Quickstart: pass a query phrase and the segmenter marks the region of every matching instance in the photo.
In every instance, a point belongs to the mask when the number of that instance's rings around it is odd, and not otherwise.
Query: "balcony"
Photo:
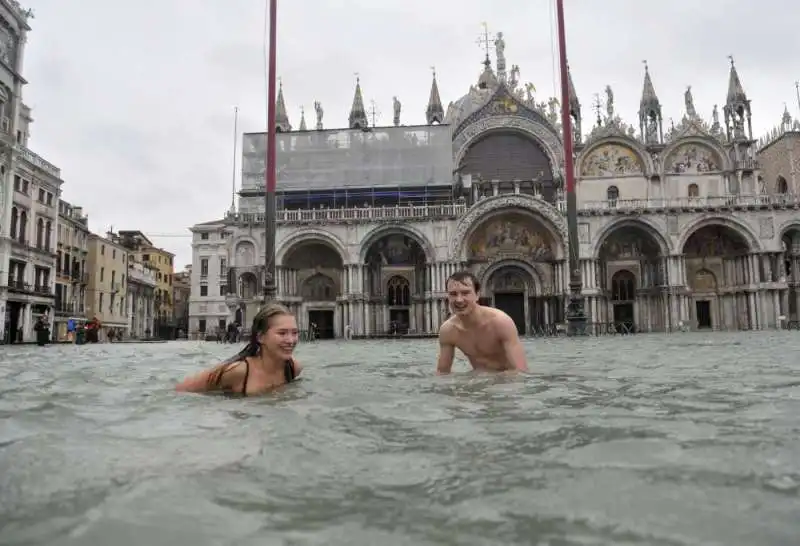
[[[592,201],[586,202],[578,206],[578,214],[585,215],[596,213],[604,214],[615,213],[623,213],[677,211],[736,210],[796,207],[800,205],[800,196],[796,195],[733,195],[713,197],[658,198],[642,199],[627,199]],[[558,202],[558,209],[566,214],[566,202]]]
[[[427,205],[411,205],[383,207],[367,207],[328,209],[296,210],[277,210],[277,224],[302,224],[313,223],[326,224],[348,222],[371,222],[383,220],[394,220],[398,221],[446,219],[456,218],[465,213],[468,207],[465,203],[455,203],[451,204]],[[265,215],[261,213],[235,213],[226,215],[226,221],[239,225],[246,224],[263,224]]]
[[[16,146],[19,155],[27,162],[56,178],[61,178],[61,174],[60,169],[42,158],[32,151],[22,146]]]
[[[81,315],[84,313],[84,305],[70,302],[65,302],[57,301],[54,306],[54,311],[56,315],[66,316],[70,316]]]
[[[152,287],[155,287],[157,283],[156,278],[156,271],[146,267],[139,263],[131,263],[128,268],[128,276],[129,282],[133,282]]]
[[[73,284],[88,285],[89,281],[89,274],[85,272],[83,274],[79,271],[73,271],[70,277]]]

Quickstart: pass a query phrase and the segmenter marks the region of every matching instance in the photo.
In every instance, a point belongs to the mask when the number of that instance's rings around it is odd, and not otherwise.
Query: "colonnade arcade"
[[[336,247],[332,242],[312,235],[291,246],[277,264],[277,298],[289,307],[297,317],[300,329],[305,330],[314,328],[322,338],[343,336],[348,326],[353,336],[436,332],[448,315],[443,281],[464,264],[447,261],[434,263],[433,250],[422,236],[406,228],[393,227],[377,231],[363,243],[358,263],[347,263],[344,250]]]
[[[682,326],[699,329],[743,330],[772,328],[779,324],[780,316],[789,312],[789,292],[786,287],[782,252],[761,252],[757,241],[742,226],[721,219],[702,222],[688,231],[677,252],[672,251],[663,237],[644,221],[632,220],[615,224],[601,239],[595,260],[582,260],[582,267],[588,310],[596,327],[609,327],[623,332],[672,330]],[[800,232],[798,232],[797,258],[794,263],[800,264]],[[800,301],[795,295],[795,305]]]

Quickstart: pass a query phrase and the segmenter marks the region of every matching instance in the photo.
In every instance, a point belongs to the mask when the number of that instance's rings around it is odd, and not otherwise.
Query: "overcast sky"
[[[31,149],[62,169],[64,199],[85,207],[93,231],[140,229],[177,256],[176,269],[191,261],[188,225],[221,217],[230,204],[233,152],[233,106],[240,106],[240,132],[264,130],[266,114],[263,40],[265,0],[80,0],[27,0],[35,14],[26,50],[24,73],[29,82],[23,98],[33,109]],[[519,64],[522,81],[535,83],[540,101],[555,92],[553,0],[279,0],[278,66],[292,123],[297,128],[302,105],[313,125],[313,101],[322,101],[326,128],[346,126],[357,72],[367,101],[375,100],[383,124],[391,124],[393,95],[403,102],[403,124],[423,123],[431,77],[431,66],[435,66],[445,107],[477,81],[483,55],[476,42],[486,21],[491,32],[504,32],[508,65]],[[569,62],[584,110],[585,128],[591,124],[593,95],[612,85],[617,112],[629,122],[635,121],[646,58],[667,118],[681,119],[685,87],[691,84],[698,112],[709,117],[714,104],[725,102],[730,55],[734,56],[743,84],[753,103],[754,127],[760,135],[779,121],[785,102],[797,116],[794,82],[800,78],[800,3],[778,0],[669,0],[565,0]]]

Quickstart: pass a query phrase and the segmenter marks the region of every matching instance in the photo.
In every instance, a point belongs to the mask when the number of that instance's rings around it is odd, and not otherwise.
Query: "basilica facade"
[[[568,244],[560,106],[556,99],[538,101],[531,85],[520,82],[518,66],[506,67],[505,45],[499,35],[494,63],[487,57],[477,81],[464,96],[444,107],[434,74],[424,127],[400,124],[401,105],[395,98],[394,127],[370,127],[358,82],[347,129],[324,130],[322,105],[316,104],[316,126],[309,129],[304,118],[296,131],[288,121],[282,88],[278,95],[278,202],[276,260],[278,299],[296,313],[301,329],[313,329],[323,337],[435,333],[448,315],[444,280],[455,271],[468,268],[480,279],[482,303],[506,310],[523,335],[552,334],[563,323],[568,289]],[[679,329],[747,330],[776,328],[797,320],[800,307],[800,203],[794,171],[765,179],[751,120],[751,105],[732,60],[727,90],[707,120],[696,111],[690,87],[685,92],[685,110],[678,125],[665,127],[659,97],[646,66],[637,123],[627,124],[615,113],[613,89],[607,87],[604,105],[586,119],[570,76],[578,213],[579,261],[589,323],[594,333],[669,331]],[[238,207],[219,220],[194,225],[190,333],[210,333],[234,320],[246,328],[262,302],[266,268],[263,197],[265,134],[245,134],[243,140],[243,176]],[[795,134],[800,128],[786,113],[779,134]]]

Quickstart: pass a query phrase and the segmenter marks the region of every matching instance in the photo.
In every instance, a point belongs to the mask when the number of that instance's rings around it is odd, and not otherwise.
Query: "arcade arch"
[[[745,235],[734,227],[720,223],[709,223],[698,227],[689,234],[681,250],[684,257],[686,282],[690,291],[688,298],[688,314],[697,329],[748,329],[757,328],[755,295],[748,289],[759,281],[761,268]]]
[[[647,224],[637,220],[619,222],[602,234],[597,251],[596,275],[592,275],[592,271],[584,272],[590,284],[597,283],[601,296],[596,311],[592,309],[595,322],[612,323],[615,330],[621,333],[632,333],[636,331],[648,331],[664,329],[668,319],[665,315],[666,302],[661,288],[667,284],[665,261],[668,246],[663,237]]]
[[[476,269],[483,285],[481,303],[502,309],[514,320],[520,334],[530,333],[531,329],[544,330],[552,327],[563,319],[563,302],[558,295],[557,287],[564,265],[556,259],[558,244],[556,237],[543,221],[529,211],[517,209],[508,209],[498,211],[485,217],[466,235],[466,261]]]
[[[343,294],[344,280],[344,259],[337,248],[324,239],[306,238],[298,241],[285,250],[281,264],[277,269],[278,281],[278,291],[296,315],[301,329],[309,331],[317,338],[332,338],[337,335],[339,326],[337,319],[337,298]]]
[[[426,308],[423,301],[425,292],[429,291],[427,275],[427,255],[417,236],[407,231],[398,229],[381,233],[370,240],[364,254],[364,290],[369,300],[367,314],[372,326],[371,332],[378,333],[403,334],[421,329],[427,323]]]
[[[555,178],[550,158],[542,145],[528,133],[508,128],[487,131],[469,144],[460,159],[459,166],[462,175],[472,175],[475,197],[517,193],[541,196],[547,201],[552,203],[555,199]]]
[[[783,315],[790,321],[800,321],[800,224],[794,224],[785,229],[782,234],[783,262],[781,265],[780,276],[786,279],[788,288],[781,304],[781,310]]]

